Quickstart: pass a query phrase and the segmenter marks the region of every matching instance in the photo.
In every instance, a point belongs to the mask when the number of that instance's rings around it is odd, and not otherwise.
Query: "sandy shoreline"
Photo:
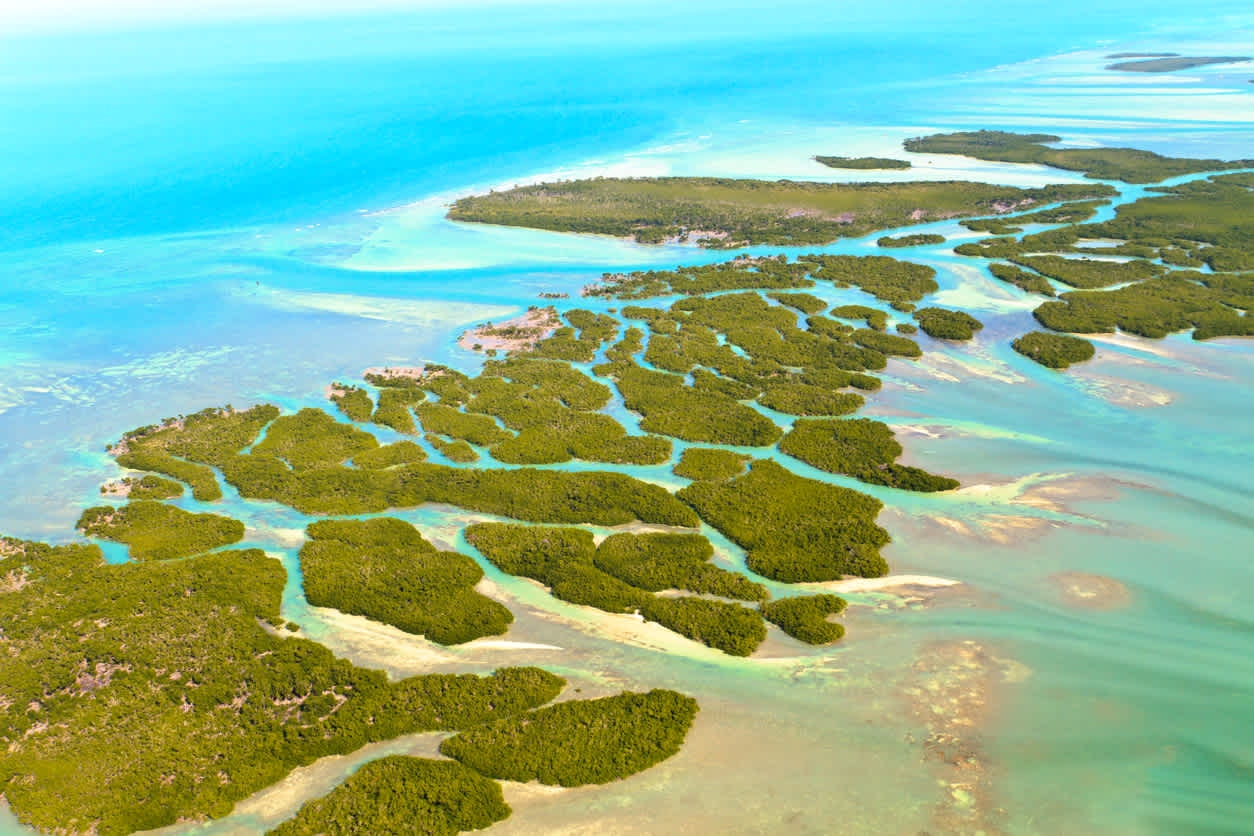
[[[907,587],[941,588],[962,585],[961,581],[925,575],[890,575],[878,578],[854,578],[822,584],[823,588],[838,592],[849,593],[881,591]]]
[[[550,336],[562,325],[554,307],[532,308],[523,314],[497,324],[489,322],[465,332],[458,337],[457,344],[463,349],[475,351],[513,351],[530,348]]]

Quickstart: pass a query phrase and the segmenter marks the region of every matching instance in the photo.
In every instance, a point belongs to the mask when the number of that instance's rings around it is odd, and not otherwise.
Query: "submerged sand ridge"
[[[941,832],[999,834],[1007,833],[1007,811],[1000,804],[994,779],[996,771],[983,742],[984,727],[992,722],[1007,686],[1025,679],[1031,673],[1019,663],[996,657],[988,647],[974,640],[938,642],[922,647],[901,689],[909,713],[922,729],[922,738],[916,740],[922,751],[922,757],[937,775],[943,797],[933,806],[932,823]]]

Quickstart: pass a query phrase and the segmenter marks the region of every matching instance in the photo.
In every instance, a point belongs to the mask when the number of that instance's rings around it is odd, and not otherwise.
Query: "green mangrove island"
[[[1254,167],[1254,162],[1247,160],[1230,161],[1166,157],[1149,151],[1127,148],[1051,148],[1048,144],[1062,142],[1061,136],[1046,134],[1019,134],[1000,131],[983,130],[934,135],[907,140],[904,144],[906,150],[914,153],[955,154],[984,160],[1019,163],[1033,163],[1066,170],[1082,172],[1090,178],[1117,180],[1129,183],[1151,183],[1186,174]]]
[[[876,157],[851,157],[815,155],[813,159],[823,165],[832,168],[862,170],[902,170],[911,168],[912,164],[908,161],[890,158]]]
[[[901,248],[928,245],[935,245],[944,243],[946,239],[942,235],[931,233],[921,233],[912,235],[892,236],[883,236],[877,239],[877,245],[882,248]]]
[[[608,178],[545,183],[459,199],[447,214],[453,220],[570,232],[597,233],[633,238],[639,242],[690,241],[706,248],[731,248],[755,244],[786,245],[824,244],[840,239],[932,220],[990,214],[1019,208],[1112,195],[1114,191],[1105,185],[1053,185],[1031,190],[963,181],[837,184],[688,177],[628,179]]]
[[[454,761],[392,756],[367,763],[328,795],[304,804],[295,817],[270,831],[267,836],[353,836],[361,833],[365,821],[374,833],[419,833],[431,836],[453,836],[457,833],[482,829],[509,817],[512,811],[504,800],[500,784]]]
[[[568,701],[465,731],[446,739],[440,746],[440,752],[491,778],[569,787],[606,783],[642,771],[677,753],[697,712],[697,701],[670,690],[656,690],[641,694],[629,692],[601,699]]]
[[[385,517],[366,520],[327,520],[314,523],[307,528],[307,540],[299,555],[306,597],[309,603],[367,617],[446,645],[504,633],[514,617],[503,605],[474,591],[474,586],[483,576],[482,570],[471,558],[457,552],[437,551],[413,526],[399,519]]]
[[[830,621],[829,617],[844,612],[847,601],[831,593],[807,596],[799,596],[763,603],[761,609],[763,616],[794,638],[813,645],[829,644],[842,638],[845,632],[844,626]]]
[[[1254,336],[1254,250],[1254,174],[1236,173],[1216,175],[1169,187],[1156,187],[1151,195],[1117,207],[1113,218],[1104,222],[1068,224],[1020,237],[1002,236],[956,247],[957,254],[999,260],[988,267],[994,276],[1025,291],[1051,297],[1034,310],[1036,321],[1052,331],[1084,334],[1122,331],[1150,338],[1162,338],[1173,332],[1191,330],[1196,341],[1225,336]],[[1060,293],[1052,281],[1077,289]]]
[[[1074,364],[1084,362],[1093,358],[1095,349],[1091,342],[1080,338],[1046,332],[1034,331],[1017,338],[1011,343],[1015,351],[1046,367],[1056,369],[1065,369]]]
[[[1204,56],[1192,57],[1164,55],[1160,57],[1152,57],[1141,60],[1121,61],[1107,65],[1104,69],[1125,72],[1156,73],[1169,72],[1211,65],[1246,62],[1252,60],[1247,56]]]

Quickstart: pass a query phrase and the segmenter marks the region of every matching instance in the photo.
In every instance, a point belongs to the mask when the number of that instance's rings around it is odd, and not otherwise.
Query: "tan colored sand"
[[[19,591],[29,585],[29,581],[25,570],[19,568],[11,571],[4,575],[0,575],[0,594]]]
[[[909,587],[943,588],[961,585],[960,581],[932,576],[916,575],[890,575],[878,578],[854,578],[823,584],[824,588],[839,593],[848,593],[881,591]]]
[[[125,498],[129,496],[134,486],[134,480],[128,479],[108,481],[101,487],[101,495],[109,497]]]
[[[487,323],[464,333],[458,338],[458,346],[468,350],[482,350],[513,351],[530,348],[540,341],[549,337],[562,325],[555,309],[549,308],[533,308],[521,315],[497,324]]]
[[[429,370],[426,366],[388,366],[386,367],[369,367],[362,371],[363,378],[380,377],[389,380],[404,380],[423,381],[440,375],[443,371],[436,369]]]

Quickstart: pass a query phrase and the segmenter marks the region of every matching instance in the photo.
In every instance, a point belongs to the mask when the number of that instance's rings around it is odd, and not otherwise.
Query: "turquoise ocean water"
[[[516,313],[544,291],[576,291],[604,271],[724,260],[729,254],[446,223],[442,207],[458,194],[545,177],[666,173],[828,179],[875,179],[818,167],[810,154],[898,154],[901,138],[936,130],[984,127],[1057,132],[1073,143],[1131,144],[1184,155],[1254,157],[1254,66],[1219,67],[1161,77],[1103,73],[1104,55],[1119,50],[1254,55],[1254,20],[1239,2],[1184,8],[1175,3],[927,4],[888,1],[860,11],[829,4],[634,6],[588,11],[565,5],[21,34],[0,38],[0,478],[0,532],[55,541],[71,540],[74,520],[116,470],[103,447],[128,428],[209,405],[271,401],[287,409],[323,404],[322,387],[374,365],[436,360],[472,370],[477,360],[453,344],[467,325]],[[742,660],[553,600],[530,584],[487,571],[518,620],[506,638],[521,645],[446,649],[305,605],[295,556],[306,517],[228,495],[222,505],[291,570],[285,614],[342,655],[398,674],[542,663],[591,692],[669,685],[697,695],[704,708],[683,753],[652,771],[612,786],[550,793],[511,786],[514,815],[499,832],[832,832],[940,833],[957,815],[973,829],[1019,833],[1248,833],[1254,801],[1254,626],[1246,599],[1254,588],[1254,342],[1102,341],[1096,362],[1063,376],[1037,367],[1010,351],[1008,339],[1030,328],[1032,302],[948,251],[967,231],[935,223],[948,245],[900,252],[939,268],[939,304],[967,308],[987,324],[973,344],[952,347],[925,340],[922,361],[892,364],[870,410],[896,426],[910,462],[961,478],[963,491],[931,497],[880,489],[893,571],[960,581],[942,593],[853,593],[844,644],[813,651],[774,634],[757,658]],[[370,756],[431,749],[429,735],[318,764],[220,822],[171,832],[252,833],[281,819]],[[935,157],[891,176],[1034,184],[1077,180],[1067,173]],[[1110,608],[1078,606],[1058,590],[1065,572],[1112,578],[1124,591]],[[447,545],[458,545],[463,513],[430,507],[401,514]],[[950,734],[975,764],[964,778],[926,745],[929,731]],[[734,546],[710,531],[725,565],[744,565]],[[676,486],[682,483],[662,467],[624,470]],[[856,239],[828,251],[874,254],[873,241]],[[866,302],[857,292],[827,289],[825,299]],[[0,816],[0,835],[26,832]],[[1124,201],[1145,191],[1119,184]]]

